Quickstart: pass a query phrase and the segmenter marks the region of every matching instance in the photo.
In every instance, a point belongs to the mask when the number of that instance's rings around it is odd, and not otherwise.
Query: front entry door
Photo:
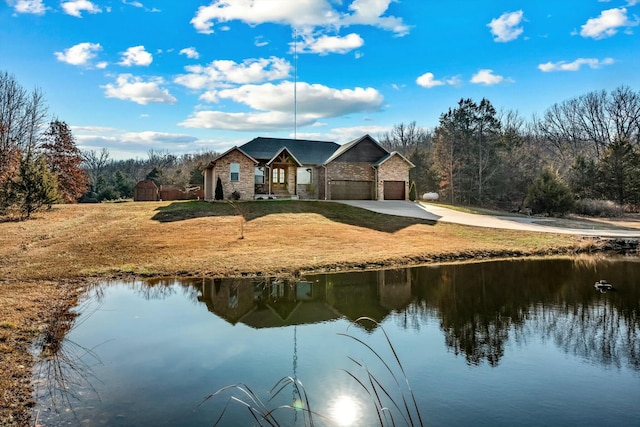
[[[272,190],[282,190],[286,189],[285,182],[286,184],[286,168],[279,166],[273,166],[272,169]]]

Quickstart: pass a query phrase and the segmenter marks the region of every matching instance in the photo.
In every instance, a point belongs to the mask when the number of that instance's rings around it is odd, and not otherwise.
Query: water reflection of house
[[[383,270],[378,272],[378,285],[381,305],[386,308],[392,310],[400,310],[408,306],[413,299],[412,292],[411,269],[404,268],[395,270]]]
[[[206,304],[209,311],[214,313],[223,318],[232,324],[236,324],[249,312],[255,308],[253,289],[251,286],[247,286],[244,279],[203,279],[202,284],[201,295],[198,300]]]
[[[254,328],[280,327],[315,323],[346,318],[352,321],[365,316],[380,322],[393,310],[398,310],[409,304],[412,299],[410,273],[405,270],[378,271],[310,276],[304,280],[288,281],[265,278],[261,279],[203,279],[200,300],[208,306],[208,310],[234,324],[239,322]],[[366,326],[373,329],[376,325]]]

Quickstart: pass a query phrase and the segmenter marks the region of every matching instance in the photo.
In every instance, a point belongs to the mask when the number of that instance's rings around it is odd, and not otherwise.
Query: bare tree
[[[411,151],[430,142],[429,133],[417,125],[415,121],[413,121],[408,124],[402,123],[395,125],[392,130],[381,135],[380,139],[380,143],[388,149],[392,151],[397,151],[405,155],[409,155]]]
[[[618,140],[627,140],[640,147],[640,93],[633,92],[629,87],[621,86],[612,92],[608,101],[606,108],[615,129],[615,138]]]
[[[634,92],[627,87],[623,86],[616,89],[610,94],[603,90],[590,92],[584,95],[555,104],[546,111],[542,119],[536,122],[538,135],[552,154],[558,165],[571,164],[577,157],[582,157],[596,161],[602,158],[608,146],[616,140],[627,140],[640,146],[640,94]]]
[[[98,192],[98,186],[100,179],[104,172],[109,162],[109,152],[106,148],[102,148],[99,152],[95,150],[82,151],[81,154],[83,161],[83,166],[89,178],[89,183],[94,191]]]
[[[42,93],[37,89],[30,93],[17,82],[14,76],[6,72],[0,72],[0,210],[7,206],[12,197],[13,185],[20,172],[20,160],[24,153],[28,155],[37,148],[41,131],[45,122],[47,111]]]

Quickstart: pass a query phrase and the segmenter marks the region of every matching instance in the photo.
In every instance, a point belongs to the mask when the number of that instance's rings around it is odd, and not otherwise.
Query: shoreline
[[[0,326],[0,333],[5,329],[11,329],[11,337],[0,335],[0,343],[11,346],[12,350],[8,355],[3,350],[0,354],[4,369],[2,375],[6,380],[8,376],[12,380],[7,382],[0,378],[2,386],[0,390],[0,426],[33,426],[35,421],[32,417],[32,409],[35,403],[33,382],[34,368],[38,360],[43,355],[34,354],[32,349],[37,348],[44,353],[43,347],[37,345],[43,341],[42,335],[54,333],[49,330],[52,324],[59,326],[59,319],[63,317],[70,318],[70,326],[75,316],[73,312],[86,286],[104,281],[115,280],[143,281],[155,278],[180,278],[203,277],[174,271],[174,274],[158,275],[137,275],[133,274],[79,278],[58,281],[46,280],[1,280],[0,285],[5,293],[9,290],[23,296],[26,288],[28,299],[20,298],[22,302],[34,308],[33,315],[23,319],[20,327],[6,327],[6,320]],[[552,249],[530,253],[511,251],[502,251],[477,253],[467,252],[444,254],[421,259],[412,258],[403,264],[397,262],[350,265],[339,267],[282,272],[276,277],[297,277],[304,275],[353,272],[399,268],[410,268],[438,264],[452,264],[535,258],[587,256],[597,256],[624,255],[617,251],[590,248],[587,250],[578,247],[562,250]],[[266,276],[256,272],[252,275],[245,273],[236,276],[246,278]],[[4,317],[8,307],[2,305],[0,312]],[[17,306],[12,309],[22,312],[23,308]],[[62,330],[62,340],[66,330]]]
[[[105,280],[142,280],[154,277],[297,277],[301,275],[403,268],[444,263],[476,262],[518,258],[618,254],[627,243],[617,245],[614,240],[552,234],[479,228],[385,215],[334,203],[249,203],[244,206],[245,216],[238,216],[226,204],[151,202],[89,205],[59,205],[27,222],[1,222],[0,227],[0,360],[3,367],[0,377],[0,426],[33,426],[33,369],[36,358],[30,351],[36,343],[73,310],[86,285]]]

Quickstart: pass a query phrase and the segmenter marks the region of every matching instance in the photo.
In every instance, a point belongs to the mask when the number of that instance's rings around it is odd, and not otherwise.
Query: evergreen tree
[[[221,179],[219,176],[217,179],[215,191],[215,200],[223,200],[224,198],[222,184]]]
[[[583,155],[578,155],[570,169],[568,175],[569,184],[572,191],[577,199],[590,199],[597,198],[598,192],[597,190],[598,186],[598,167],[595,161],[587,158]]]
[[[498,176],[499,162],[497,151],[500,132],[500,123],[496,116],[496,111],[489,101],[483,98],[479,105],[469,99],[461,99],[456,109],[449,109],[447,113],[441,115],[439,124],[435,132],[434,153],[436,166],[440,173],[442,180],[440,185],[445,197],[453,203],[458,202],[468,204],[483,204],[492,191]]]
[[[56,177],[50,170],[43,155],[34,158],[33,154],[29,153],[20,160],[20,177],[16,184],[17,204],[21,213],[24,218],[29,218],[31,214],[45,206],[50,207],[59,200],[58,187]]]
[[[411,201],[415,201],[417,199],[417,195],[415,183],[416,182],[412,181],[411,182],[409,190],[409,198]]]
[[[532,209],[533,213],[562,214],[566,213],[573,207],[574,203],[573,198],[568,186],[563,183],[556,174],[549,169],[545,169],[533,182],[529,189],[526,201],[526,204]]]

